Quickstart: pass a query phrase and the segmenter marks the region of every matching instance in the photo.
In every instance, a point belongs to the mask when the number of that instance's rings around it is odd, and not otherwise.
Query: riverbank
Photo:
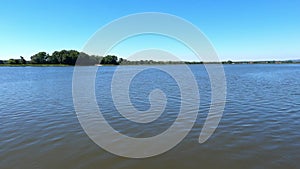
[[[152,64],[122,64],[118,65],[108,64],[100,65],[103,66],[130,66],[147,65],[184,65],[182,64],[190,65],[201,64],[199,65],[208,64],[212,64],[235,65],[251,65],[268,64],[272,65],[289,64],[300,64],[300,62],[284,63],[266,63],[262,62],[258,63],[224,63],[213,62],[209,63],[191,63],[165,63],[161,64],[156,63]],[[0,64],[0,67],[65,67],[74,66],[76,65],[58,64]],[[92,66],[100,66],[98,65],[89,65]]]
[[[0,67],[61,67],[72,66],[74,65],[60,64],[0,64]]]

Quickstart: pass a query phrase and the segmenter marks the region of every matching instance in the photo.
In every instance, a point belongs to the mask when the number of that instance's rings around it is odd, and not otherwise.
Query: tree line
[[[6,61],[4,61],[0,60],[0,64],[58,64],[71,65],[75,65],[78,58],[79,61],[77,63],[81,65],[86,65],[105,64],[109,64],[116,65],[120,64],[120,60],[124,60],[122,59],[118,60],[118,57],[113,55],[108,55],[104,57],[102,56],[89,55],[85,53],[76,51],[77,50],[62,50],[60,51],[56,51],[51,54],[51,55],[45,52],[39,52],[30,57],[31,61],[27,61],[23,58],[25,57],[20,56],[20,59],[10,59]]]
[[[56,64],[71,65],[75,65],[77,61],[77,65],[95,65],[99,64],[104,65],[108,64],[113,65],[141,65],[146,64],[144,65],[155,64],[200,64],[203,62],[195,62],[173,61],[160,61],[148,60],[132,61],[121,58],[116,57],[118,56],[113,55],[101,56],[89,55],[85,53],[76,51],[77,50],[63,50],[59,51],[54,51],[51,55],[45,52],[39,52],[30,57],[31,61],[27,61],[21,56],[20,55],[20,59],[10,59],[7,61],[1,61],[0,59],[0,64]]]
[[[300,63],[300,60],[296,60],[294,61],[290,60],[284,61],[244,61],[234,62],[229,60],[221,62],[200,62],[190,61],[192,62],[184,61],[164,61],[144,60],[136,61],[128,60],[121,58],[116,57],[118,56],[113,55],[101,56],[89,55],[85,53],[74,50],[63,50],[59,51],[54,51],[51,55],[45,52],[39,52],[30,57],[30,61],[26,61],[21,55],[19,59],[11,59],[3,61],[4,60],[0,60],[0,64],[10,64],[14,65],[17,64],[21,65],[30,64],[47,64],[76,65],[74,64],[81,65],[95,65],[99,64],[104,65],[108,64],[113,65],[141,65],[162,64],[221,64],[275,64],[296,63]]]

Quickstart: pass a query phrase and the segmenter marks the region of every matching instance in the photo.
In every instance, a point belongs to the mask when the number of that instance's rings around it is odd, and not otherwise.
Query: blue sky
[[[232,0],[228,1],[196,0],[125,0],[93,1],[75,0],[71,1],[39,0],[0,0],[0,59],[18,58],[21,55],[28,59],[34,54],[40,51],[45,51],[51,54],[54,50],[71,49],[81,50],[88,39],[100,28],[106,24],[120,17],[134,13],[145,12],[161,12],[173,14],[183,18],[189,21],[198,27],[208,38],[214,46],[221,60],[273,60],[300,59],[300,0],[291,0],[287,1],[281,0],[258,0],[248,1]],[[129,54],[122,50],[115,52],[123,57]]]

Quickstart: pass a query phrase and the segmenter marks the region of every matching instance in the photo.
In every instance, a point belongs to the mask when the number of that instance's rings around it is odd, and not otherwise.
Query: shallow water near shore
[[[114,169],[121,168],[168,168],[172,169],[195,168],[215,169],[220,168],[236,169],[269,168],[275,169],[286,168],[299,168],[300,164],[300,68],[300,64],[268,65],[258,64],[260,65],[224,65],[227,82],[227,94],[226,105],[222,119],[217,129],[210,139],[202,144],[198,144],[198,138],[209,109],[210,101],[210,84],[208,75],[203,65],[189,65],[199,86],[200,100],[200,108],[197,120],[192,130],[182,142],[166,153],[146,159],[131,159],[116,156],[100,148],[86,135],[79,123],[73,106],[72,89],[72,79],[74,67],[0,67],[0,169],[23,169],[54,168],[58,169],[77,168],[110,168]],[[174,121],[180,109],[180,91],[174,80],[164,72],[155,69],[156,66],[139,74],[134,78],[130,87],[130,97],[133,104],[138,110],[146,110],[150,107],[148,96],[152,90],[158,88],[165,92],[168,99],[165,111],[160,118],[152,123],[142,125],[122,119],[117,113],[111,97],[110,84],[116,66],[103,66],[98,68],[96,80],[96,95],[98,103],[106,118],[115,129],[124,134],[134,137],[150,137],[165,131]],[[180,65],[166,65],[176,70],[180,71]],[[137,66],[126,66],[127,71],[133,71]],[[116,140],[112,140],[112,144],[121,144]]]

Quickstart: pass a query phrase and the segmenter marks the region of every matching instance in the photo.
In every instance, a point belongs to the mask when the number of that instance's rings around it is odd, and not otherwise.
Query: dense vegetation
[[[198,64],[203,62],[195,62],[173,61],[157,61],[149,60],[131,61],[112,55],[108,55],[104,57],[102,56],[95,56],[93,55],[91,56],[85,53],[79,52],[75,50],[63,50],[59,51],[55,51],[51,55],[45,52],[40,52],[30,57],[31,59],[30,61],[26,61],[21,55],[19,59],[10,59],[7,61],[0,61],[0,64],[6,64],[17,65],[15,64],[23,65],[27,64],[28,65],[63,65],[75,65],[77,61],[78,66],[79,65],[94,65],[98,64],[105,65],[109,64],[110,65],[127,65],[150,64],[185,64],[183,63],[192,64]]]
[[[19,59],[11,59],[4,61],[0,60],[0,65],[45,65],[43,66],[52,65],[76,65],[74,64],[81,65],[95,65],[99,64],[104,65],[108,64],[111,65],[129,65],[152,64],[203,64],[203,62],[196,62],[174,61],[156,61],[150,60],[130,61],[113,55],[101,56],[88,55],[88,54],[74,50],[63,50],[59,51],[55,51],[51,55],[45,52],[39,52],[30,57],[31,61],[26,61],[21,55]],[[230,61],[225,61],[221,62],[223,64],[270,64],[293,63],[299,63],[300,60],[290,61],[252,61],[254,62],[248,61],[236,62]],[[212,63],[220,63],[220,62],[209,62]]]
[[[86,65],[105,64],[109,64],[118,65],[120,62],[117,56],[112,55],[108,55],[104,57],[100,56],[91,56],[85,53],[79,52],[75,50],[63,50],[59,51],[56,51],[52,53],[52,55],[49,54],[45,52],[40,52],[30,57],[31,59],[30,61],[26,61],[21,55],[19,59],[10,59],[7,61],[1,61],[0,59],[0,64],[48,64],[55,65],[53,64],[71,65],[75,65],[78,58],[78,63],[81,65]]]

